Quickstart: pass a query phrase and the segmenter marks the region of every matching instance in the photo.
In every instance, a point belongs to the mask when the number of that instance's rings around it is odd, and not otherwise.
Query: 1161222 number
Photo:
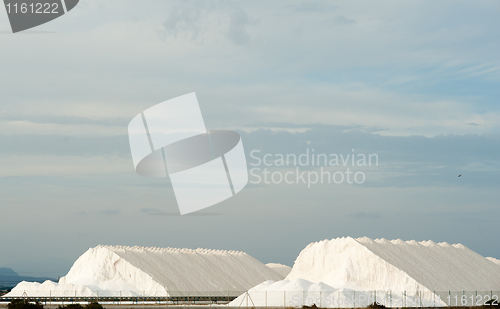
[[[28,13],[33,14],[59,14],[59,7],[58,3],[33,3],[29,4],[25,3],[13,3],[15,4],[8,3],[6,6],[8,14],[14,13],[15,14],[24,14]]]

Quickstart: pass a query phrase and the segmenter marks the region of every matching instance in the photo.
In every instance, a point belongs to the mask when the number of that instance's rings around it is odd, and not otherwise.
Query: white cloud
[[[0,172],[0,177],[21,176],[69,176],[78,177],[84,175],[103,175],[133,171],[133,166],[128,158],[113,156],[106,157],[100,156],[85,157],[83,156],[68,156],[28,155],[4,155],[0,157],[3,166]]]
[[[413,4],[390,1],[376,4],[368,1],[362,5],[345,2],[334,7],[326,1],[290,3],[283,1],[242,3],[201,1],[153,2],[138,7],[134,1],[112,1],[107,2],[87,1],[59,21],[45,25],[43,29],[54,29],[56,34],[4,36],[5,44],[0,53],[3,60],[1,81],[3,98],[0,114],[18,116],[24,123],[2,122],[0,126],[4,133],[59,133],[61,129],[80,132],[114,134],[118,129],[76,125],[65,129],[52,125],[33,124],[32,117],[52,116],[129,119],[146,108],[167,99],[193,91],[198,93],[202,110],[212,128],[251,124],[279,119],[294,123],[356,124],[387,128],[386,134],[412,134],[481,133],[498,131],[498,108],[491,104],[487,106],[477,101],[485,98],[437,93],[428,94],[423,87],[436,81],[455,79],[482,78],[492,81],[498,80],[500,63],[495,52],[500,42],[488,39],[498,34],[500,27],[491,27],[493,3],[478,4],[423,1]],[[462,16],[473,10],[468,19],[455,20],[456,14]],[[33,57],[31,50],[36,50],[44,58]],[[397,88],[405,86],[411,90],[401,91]],[[466,123],[476,123],[482,126],[471,126]],[[88,23],[76,23],[86,19]]]

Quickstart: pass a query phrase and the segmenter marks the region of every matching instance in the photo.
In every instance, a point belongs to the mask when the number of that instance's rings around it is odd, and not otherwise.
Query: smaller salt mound
[[[431,306],[445,306],[434,294],[430,295],[426,298],[419,299],[397,294],[391,292],[369,291],[365,291],[361,292],[348,289],[337,289],[322,282],[311,282],[307,280],[297,278],[292,280],[271,281],[267,281],[258,285],[241,295],[230,303],[228,307],[250,307],[254,306],[259,307],[292,307],[299,308],[305,305],[308,306],[315,304],[319,307],[328,308],[342,308],[365,307],[375,302],[388,306],[395,307],[420,306],[420,301],[424,301],[422,305]]]
[[[313,283],[303,279],[298,278],[293,280],[283,280],[275,282],[270,280],[262,283],[252,288],[246,293],[241,295],[230,303],[229,306],[249,306],[254,305],[258,307],[263,306],[284,307],[298,307],[304,304],[304,299],[308,297],[319,297],[319,292],[334,291],[334,288],[323,283]]]
[[[291,272],[292,268],[286,265],[281,264],[277,263],[269,263],[265,265],[274,271],[279,274],[283,277],[283,279]]]
[[[98,296],[88,288],[83,286],[79,286],[72,284],[59,284],[49,280],[47,280],[41,284],[36,282],[27,282],[25,281],[21,282],[13,289],[9,293],[4,296],[9,297],[21,297],[25,293],[30,297],[71,297],[76,295],[81,296]]]
[[[497,259],[492,257],[487,257],[487,259],[496,264],[500,266],[500,260]]]

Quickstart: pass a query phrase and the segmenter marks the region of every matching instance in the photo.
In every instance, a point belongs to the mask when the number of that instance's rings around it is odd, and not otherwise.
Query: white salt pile
[[[66,276],[61,278],[59,284],[48,281],[43,284],[23,282],[17,285],[7,296],[20,296],[25,292],[30,296],[70,296],[91,294],[95,296],[136,296],[203,295],[225,295],[236,296],[256,285],[267,280],[280,280],[284,277],[244,252],[200,249],[193,250],[189,249],[156,248],[114,246],[99,246],[90,249],[78,258]]]
[[[299,307],[313,300],[316,305],[326,307],[353,307],[348,303],[349,299],[360,305],[362,301],[372,303],[376,300],[384,305],[398,304],[402,307],[413,306],[420,306],[422,301],[427,306],[451,304],[461,305],[461,300],[464,296],[466,301],[476,305],[476,295],[473,291],[478,291],[479,302],[494,291],[500,291],[500,266],[490,259],[485,258],[460,244],[451,245],[447,243],[441,243],[378,239],[346,237],[312,243],[302,250],[295,262],[292,270],[285,280],[274,282],[267,282],[257,286],[237,298],[231,305],[235,307],[248,300],[256,306],[274,305]],[[323,286],[322,297],[316,291],[312,297],[310,287],[314,285]],[[327,293],[328,289],[333,292]]]
[[[291,272],[292,268],[286,265],[281,264],[277,263],[267,263],[266,266],[270,268],[274,271],[281,275],[284,278]]]
[[[28,282],[24,281],[19,283],[12,291],[4,297],[15,296],[22,296],[24,292],[30,297],[53,297],[62,296],[66,297],[79,296],[96,296],[96,294],[90,289],[88,287],[71,284],[60,284],[47,280],[41,284],[36,282]]]
[[[378,239],[374,240],[367,237],[354,239],[349,237],[310,243],[298,256],[291,272],[286,279],[302,278],[314,282],[322,281],[332,286],[369,290],[416,291],[432,290],[441,291],[481,291],[498,290],[500,286],[500,268],[482,256],[460,244],[436,243],[429,241],[410,241]]]

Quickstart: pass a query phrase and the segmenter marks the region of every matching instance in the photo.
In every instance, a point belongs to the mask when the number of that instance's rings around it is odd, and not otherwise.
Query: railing
[[[227,304],[233,300],[244,292],[239,291],[220,291],[208,292],[204,291],[198,292],[188,292],[170,291],[168,296],[149,296],[145,290],[141,295],[132,295],[119,291],[115,292],[105,291],[95,291],[91,294],[83,295],[78,291],[59,291],[49,291],[43,294],[39,291],[34,292],[26,291],[21,295],[10,296],[9,294],[0,297],[0,303],[7,303],[16,299],[24,299],[33,302],[38,302],[44,305],[58,304],[85,303],[93,301],[97,301],[101,303],[116,304],[155,304],[178,305],[208,305]]]
[[[374,303],[394,308],[415,307],[464,307],[481,306],[487,304],[492,300],[496,303],[500,297],[500,291],[380,291],[365,291],[338,290],[334,291],[251,291],[247,292],[227,291],[199,292],[177,291],[170,291],[168,296],[151,296],[145,291],[140,295],[127,295],[121,292],[112,292],[94,291],[92,295],[83,296],[74,291],[49,291],[46,296],[25,291],[24,295],[8,296],[0,297],[0,303],[5,303],[15,299],[28,299],[32,301],[37,301],[45,305],[56,304],[83,303],[93,301],[111,304],[149,304],[172,305],[225,305],[231,307],[244,307],[279,308],[292,307],[297,308],[314,305],[321,308],[363,308]]]

